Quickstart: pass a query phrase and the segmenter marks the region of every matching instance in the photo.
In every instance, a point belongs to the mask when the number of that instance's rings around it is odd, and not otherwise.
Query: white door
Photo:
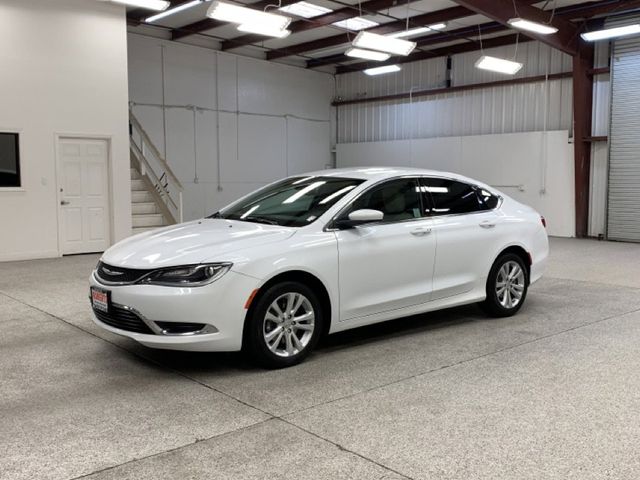
[[[59,138],[58,157],[60,217],[60,241],[63,254],[87,253],[104,251],[110,245],[110,222],[108,184],[108,141],[99,139]]]
[[[388,181],[366,192],[354,202],[347,213],[360,209],[367,208],[383,211],[384,217],[382,222],[336,231],[339,256],[340,320],[348,320],[425,303],[430,300],[435,253],[435,238],[431,231],[432,220],[423,216],[415,178]]]
[[[431,196],[432,200],[433,231],[437,239],[437,257],[434,270],[432,301],[468,292],[480,284],[484,282],[490,268],[493,255],[497,248],[502,232],[501,217],[493,209],[497,205],[498,199],[489,193],[462,182],[440,178],[422,178],[423,191]]]

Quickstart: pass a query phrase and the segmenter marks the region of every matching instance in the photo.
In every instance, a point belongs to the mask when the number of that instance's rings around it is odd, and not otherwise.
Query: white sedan
[[[271,184],[202,219],[140,234],[122,241],[105,252],[90,279],[90,297],[95,322],[106,330],[129,337],[152,348],[198,351],[246,351],[264,367],[282,367],[298,363],[310,353],[322,335],[435,310],[478,302],[490,316],[513,316],[524,304],[529,285],[541,277],[549,251],[544,219],[536,211],[481,183],[458,175],[426,170],[391,168],[354,168],[329,170],[291,177]]]

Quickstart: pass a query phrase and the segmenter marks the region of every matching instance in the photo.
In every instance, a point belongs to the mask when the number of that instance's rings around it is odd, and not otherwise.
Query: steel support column
[[[594,51],[593,46],[581,41],[579,45],[578,52],[573,58],[573,128],[574,148],[576,237],[586,237],[588,233],[589,201],[590,161],[591,143],[587,140],[591,137],[592,127],[593,75],[589,74],[593,70],[594,58]]]

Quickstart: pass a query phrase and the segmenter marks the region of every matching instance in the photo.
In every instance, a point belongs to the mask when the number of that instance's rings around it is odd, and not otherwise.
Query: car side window
[[[365,192],[359,197],[354,202],[347,212],[346,215],[354,211],[362,209],[371,209],[381,211],[384,215],[382,222],[394,222],[418,218],[422,217],[420,198],[418,194],[418,188],[417,179],[400,179],[388,181]]]
[[[500,197],[491,193],[484,189],[478,189],[478,194],[485,205],[488,209],[492,210],[498,207],[500,201]]]
[[[430,214],[435,216],[444,215],[472,213],[489,209],[485,202],[481,199],[477,191],[476,187],[462,182],[448,179],[436,178],[422,178],[420,191],[431,199],[431,202],[425,202],[425,205],[431,205]]]

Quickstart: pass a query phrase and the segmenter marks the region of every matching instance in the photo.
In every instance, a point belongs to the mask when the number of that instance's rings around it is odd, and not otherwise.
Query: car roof
[[[295,176],[310,176],[341,177],[354,178],[366,180],[378,180],[400,176],[412,175],[421,176],[430,176],[454,178],[469,182],[481,183],[471,179],[455,173],[424,169],[405,167],[380,167],[373,166],[369,167],[356,167],[329,169],[310,172]]]

